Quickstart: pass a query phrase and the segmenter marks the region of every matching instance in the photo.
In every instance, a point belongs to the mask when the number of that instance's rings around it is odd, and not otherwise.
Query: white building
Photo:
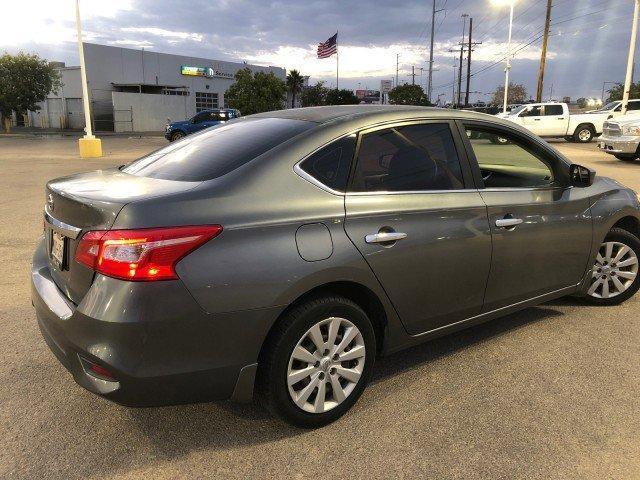
[[[254,71],[272,72],[279,78],[285,81],[286,73],[284,68],[258,66],[245,63],[222,61],[87,43],[84,44],[87,79],[94,129],[98,131],[138,132],[163,130],[168,119],[181,120],[189,118],[200,110],[225,106],[224,93],[234,82],[234,76],[237,71],[247,67]],[[84,128],[80,68],[60,66],[64,86],[56,93],[51,93],[38,112],[29,112],[29,123],[34,127],[55,128]]]

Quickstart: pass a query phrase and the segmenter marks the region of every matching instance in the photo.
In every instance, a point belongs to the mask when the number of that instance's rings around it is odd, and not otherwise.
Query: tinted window
[[[356,169],[353,184],[353,191],[413,191],[458,189],[463,188],[462,172],[450,129],[448,124],[422,124],[403,127],[397,127],[374,132],[363,136],[360,144]]]
[[[628,104],[628,110],[640,110],[640,101],[629,101]]]
[[[203,113],[199,113],[193,117],[193,123],[200,123],[205,121],[208,120],[209,116],[209,113],[207,112],[201,112]]]
[[[467,133],[480,169],[486,188],[514,188],[551,186],[554,180],[553,170],[535,149],[518,138],[505,131],[501,131],[499,135],[486,130],[469,127],[466,127]]]
[[[304,171],[329,188],[339,191],[345,191],[351,163],[355,148],[355,135],[340,139],[321,149],[302,162],[300,166]]]
[[[562,105],[546,105],[544,110],[545,116],[556,116],[564,114]]]
[[[271,118],[264,118],[238,120],[207,129],[201,133],[193,135],[139,159],[123,168],[124,172],[136,175],[170,180],[201,181],[219,177],[237,168],[300,133],[313,127],[314,123],[289,119]]]

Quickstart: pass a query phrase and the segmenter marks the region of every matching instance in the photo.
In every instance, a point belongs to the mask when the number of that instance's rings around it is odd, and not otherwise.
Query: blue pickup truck
[[[224,108],[214,109],[202,110],[188,120],[172,122],[167,124],[165,128],[165,138],[172,142],[192,133],[194,133],[209,127],[217,125],[240,116],[240,112],[236,109]]]

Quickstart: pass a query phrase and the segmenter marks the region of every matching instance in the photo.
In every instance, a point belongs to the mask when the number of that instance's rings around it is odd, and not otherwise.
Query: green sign
[[[188,76],[200,76],[210,78],[218,77],[219,78],[227,78],[231,79],[234,78],[234,75],[230,73],[220,71],[211,67],[181,65],[181,74]]]

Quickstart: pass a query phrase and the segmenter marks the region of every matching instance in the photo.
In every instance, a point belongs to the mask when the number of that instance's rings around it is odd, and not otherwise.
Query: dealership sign
[[[200,76],[210,78],[222,78],[233,79],[235,74],[220,71],[220,70],[208,67],[181,65],[181,74],[189,76]]]

